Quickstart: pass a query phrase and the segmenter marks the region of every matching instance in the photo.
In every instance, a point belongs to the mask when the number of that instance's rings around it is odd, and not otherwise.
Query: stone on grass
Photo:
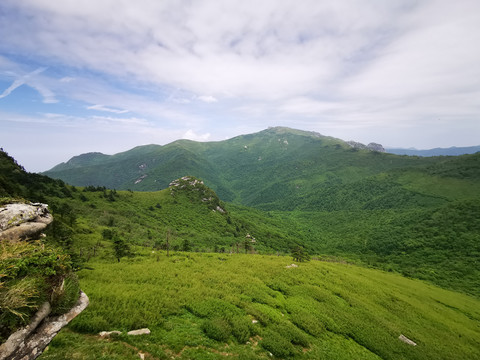
[[[151,333],[149,329],[147,328],[143,328],[141,329],[133,330],[128,332],[127,335],[147,335]]]
[[[413,341],[409,339],[405,336],[402,333],[399,337],[399,340],[407,344],[412,346],[416,346],[417,344]]]

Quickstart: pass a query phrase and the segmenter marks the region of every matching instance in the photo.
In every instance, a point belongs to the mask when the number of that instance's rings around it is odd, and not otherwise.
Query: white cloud
[[[203,96],[198,96],[197,99],[204,102],[209,103],[219,102],[218,101],[215,97],[214,97],[210,95],[201,95]]]
[[[67,83],[75,80],[75,78],[67,76],[62,78],[58,81],[62,82]]]
[[[210,133],[200,134],[195,133],[193,130],[189,129],[186,133],[183,134],[182,139],[187,139],[197,141],[208,141],[211,135]]]
[[[8,88],[4,90],[2,94],[0,94],[0,99],[6,97],[11,94],[14,90],[23,85],[28,85],[36,90],[42,95],[44,103],[56,103],[57,101],[54,94],[40,82],[37,79],[37,75],[45,71],[47,69],[44,67],[40,67],[33,71],[21,76],[18,76]]]
[[[382,142],[393,129],[406,129],[427,136],[430,126],[436,126],[436,146],[460,145],[479,132],[480,80],[480,2],[473,0],[455,2],[444,0],[342,0],[328,1],[304,0],[300,4],[293,0],[249,0],[233,3],[214,0],[142,2],[106,0],[84,1],[80,7],[75,0],[56,2],[45,0],[5,0],[0,3],[0,34],[9,34],[0,41],[0,54],[14,54],[10,59],[0,56],[0,75],[11,81],[0,96],[5,98],[19,86],[26,84],[36,89],[47,103],[56,101],[55,94],[77,102],[79,107],[120,115],[129,110],[126,123],[156,134],[168,128],[170,134],[203,140],[220,133],[237,134],[230,129],[251,132],[277,124],[308,129],[335,136],[356,139],[356,135],[370,134],[370,141]],[[20,77],[3,76],[9,71],[20,74],[29,72],[23,70],[45,66],[52,70],[35,74],[26,82]],[[405,146],[421,146],[407,142],[413,138],[406,132],[394,134],[405,141]],[[84,125],[85,120],[80,116],[70,119]],[[145,119],[149,124],[137,125],[134,119]],[[87,121],[97,125],[92,116],[86,115]],[[15,64],[14,60],[26,59],[26,64]],[[39,63],[30,64],[32,53]]]
[[[95,110],[107,112],[115,113],[117,114],[121,114],[129,112],[129,110],[121,110],[108,107],[105,106],[100,104],[95,104],[97,105],[88,106],[87,109],[91,110]]]

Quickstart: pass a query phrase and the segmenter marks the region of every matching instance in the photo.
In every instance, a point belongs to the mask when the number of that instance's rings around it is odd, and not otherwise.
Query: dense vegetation
[[[89,264],[95,270],[81,270],[80,276],[83,289],[90,296],[91,304],[72,324],[53,341],[41,359],[87,359],[103,357],[111,359],[134,359],[142,352],[149,359],[218,359],[226,357],[245,359],[291,358],[310,359],[472,359],[480,357],[480,302],[476,299],[392,274],[340,263],[314,261],[298,263],[298,267],[289,267],[292,261],[289,257],[236,254],[202,254],[179,252],[167,258],[165,251],[144,251],[134,258],[120,263],[95,261]],[[128,336],[125,332],[147,326],[152,334],[139,337]],[[122,335],[109,339],[91,335],[114,330],[122,331]],[[398,339],[401,334],[416,342],[416,347],[405,344]]]
[[[56,251],[61,248],[69,267],[79,269],[80,283],[91,299],[90,308],[56,338],[43,358],[91,358],[101,353],[108,359],[137,357],[140,351],[154,358],[216,358],[232,355],[247,359],[270,357],[269,353],[279,358],[383,358],[387,359],[470,358],[480,357],[478,337],[480,282],[480,154],[455,157],[420,159],[352,149],[339,140],[286,129],[270,129],[262,133],[238,137],[225,142],[203,144],[183,140],[163,147],[156,146],[140,147],[112,157],[96,153],[78,157],[56,168],[60,172],[81,174],[90,180],[80,188],[40,175],[26,173],[11,157],[0,151],[0,195],[5,202],[17,197],[48,203],[55,218],[43,242]],[[91,336],[105,329],[126,331],[148,325],[153,334],[143,338],[117,337],[112,341]],[[460,295],[402,277],[398,274],[423,280],[471,295]],[[397,339],[401,332],[419,343],[414,349]],[[314,259],[300,264],[299,268],[285,268],[293,261],[289,254],[298,260]],[[152,189],[161,191],[143,192],[117,189]],[[105,182],[92,181],[92,176],[105,176]],[[386,270],[392,274],[366,269],[370,267]]]
[[[52,314],[57,315],[64,313],[77,301],[79,288],[77,278],[73,271],[72,259],[62,246],[66,243],[65,238],[50,238],[39,241],[34,241],[11,243],[7,241],[0,241],[0,342],[6,339],[8,335],[19,327],[27,324],[30,318],[44,301],[49,301],[52,307]],[[22,202],[26,200],[47,202],[47,199],[63,199],[71,195],[73,188],[69,187],[59,180],[54,180],[42,175],[26,173],[7,153],[0,150],[0,205],[13,202]],[[58,221],[56,227],[60,227],[62,222]]]

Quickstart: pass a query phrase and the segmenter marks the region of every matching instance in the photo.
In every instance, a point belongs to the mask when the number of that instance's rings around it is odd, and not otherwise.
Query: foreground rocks
[[[152,332],[147,328],[141,328],[143,329],[132,330],[128,332],[127,331],[127,335],[133,336],[144,335],[148,335]],[[104,337],[109,337],[112,335],[120,335],[123,333],[119,331],[103,331],[99,333],[99,336]]]
[[[75,306],[69,311],[62,315],[52,317],[48,317],[51,309],[49,303],[44,303],[32,319],[30,324],[10,335],[6,342],[0,346],[0,360],[28,360],[37,358],[58,332],[74,318],[84,310],[88,306],[89,300],[86,294],[82,292]]]
[[[30,323],[26,326],[12,333],[4,343],[0,345],[0,360],[29,360],[37,358],[43,351],[59,331],[88,306],[89,300],[86,294],[80,291],[79,297],[76,304],[67,313],[57,316],[49,316],[52,310],[49,302],[44,302],[34,316],[30,319]],[[10,242],[14,243],[26,240],[35,240],[41,237],[42,233],[53,220],[52,216],[48,210],[48,205],[39,203],[13,203],[0,206],[0,243],[5,242]]]
[[[53,220],[52,216],[48,210],[48,205],[39,203],[30,203],[28,204],[18,203],[17,203],[0,206],[0,240],[14,240],[37,239],[40,235]]]

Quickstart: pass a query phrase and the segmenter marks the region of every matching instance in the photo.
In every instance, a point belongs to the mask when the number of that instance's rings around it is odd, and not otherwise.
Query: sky
[[[210,0],[61,0],[1,0],[0,5],[0,146],[31,172],[44,171],[79,154],[94,151],[112,154],[146,144],[165,144],[183,138],[199,141],[217,141],[275,126],[285,126],[364,143],[376,142],[389,147],[426,148],[480,145],[480,0],[244,0],[240,1]]]

